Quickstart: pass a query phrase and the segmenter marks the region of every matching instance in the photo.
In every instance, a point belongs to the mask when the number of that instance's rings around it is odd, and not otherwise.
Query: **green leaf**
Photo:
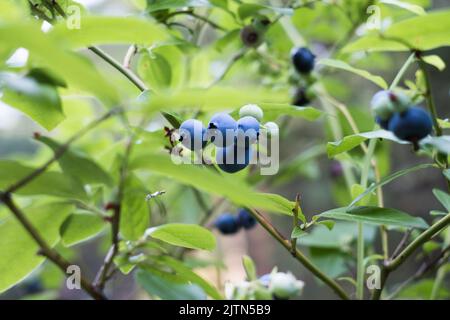
[[[421,6],[405,2],[406,1],[394,0],[381,0],[380,2],[384,4],[392,5],[409,11],[414,13],[418,15],[426,15],[426,12]]]
[[[173,163],[170,157],[156,153],[143,153],[138,156],[131,159],[130,164],[130,169],[146,169],[185,184],[190,185],[200,190],[210,193],[220,195],[227,198],[235,203],[244,207],[265,209],[277,213],[292,215],[292,210],[294,207],[294,203],[276,194],[258,193],[254,192],[245,182],[233,176],[219,174],[209,169],[190,164],[177,164]]]
[[[143,52],[140,56],[137,67],[138,73],[142,78],[145,81],[153,88],[160,90],[165,89],[169,87],[171,82],[171,67],[167,60],[166,60],[164,56],[154,52],[150,53],[148,52]]]
[[[159,259],[162,263],[164,267],[170,267],[177,275],[182,277],[191,283],[193,283],[201,287],[208,295],[214,299],[223,300],[223,296],[217,291],[217,289],[195,273],[188,267],[181,262],[171,257],[167,256],[164,256]]]
[[[298,244],[302,246],[324,248],[334,248],[345,252],[349,247],[357,238],[357,229],[354,223],[340,221],[336,221],[334,228],[331,231],[325,228],[315,228],[306,236],[298,239]],[[364,237],[365,243],[372,243],[375,239],[377,227],[370,225],[364,226]]]
[[[167,121],[174,127],[172,128],[178,129],[183,121],[179,115],[173,112],[162,112],[162,114]]]
[[[435,279],[425,279],[412,284],[401,290],[402,291],[398,294],[398,298],[411,300],[412,299],[429,299],[431,295],[435,283]],[[448,300],[450,297],[450,291],[444,287],[440,287],[436,295],[436,299],[441,299]]]
[[[317,223],[317,224],[322,225],[324,225],[328,230],[332,231],[334,227],[335,223],[335,221],[331,220],[323,220],[318,222]]]
[[[450,180],[450,169],[447,169],[443,171],[444,176],[448,179],[446,180]]]
[[[439,71],[443,71],[446,67],[446,63],[437,55],[430,55],[422,57],[422,60],[438,69]]]
[[[293,15],[294,11],[292,8],[273,7],[273,6],[266,5],[254,3],[244,3],[239,6],[238,11],[239,17],[243,20],[249,17],[257,15],[263,15],[272,14],[276,13],[286,15]]]
[[[149,207],[146,201],[146,196],[148,191],[140,180],[135,175],[130,173],[126,179],[121,207],[120,231],[123,237],[128,240],[136,240],[142,237],[142,236],[149,225],[150,217]]]
[[[181,109],[185,110],[190,108],[197,110],[201,108],[204,110],[223,110],[229,108],[234,109],[250,103],[256,104],[271,103],[283,103],[287,98],[287,92],[269,90],[253,87],[245,87],[240,89],[225,87],[213,87],[209,89],[197,89],[193,88],[189,89],[179,90],[175,92],[159,92],[146,101],[140,103],[139,105],[145,112],[152,113],[162,110],[166,111],[169,110]]]
[[[385,89],[389,88],[386,82],[383,78],[379,76],[375,76],[369,73],[368,71],[360,69],[355,68],[349,65],[345,62],[340,60],[328,59],[322,59],[318,61],[318,63],[326,66],[343,70],[356,74],[374,83],[380,87],[384,89]]]
[[[343,52],[366,51],[409,51],[411,46],[415,49],[426,51],[441,47],[450,45],[450,34],[448,31],[450,28],[450,10],[438,10],[430,12],[426,15],[415,17],[401,21],[390,26],[387,30],[383,32],[383,37],[375,35],[369,35],[362,37],[343,48]]]
[[[433,189],[433,193],[435,196],[448,212],[450,212],[450,195],[447,193],[438,189]]]
[[[87,196],[80,181],[74,178],[55,171],[46,171],[15,192],[18,194],[25,195],[50,195],[59,197],[86,200]],[[0,160],[0,172],[2,173],[0,176],[0,189],[4,190],[21,179],[31,174],[36,169],[21,164],[17,162],[8,160]]]
[[[325,248],[311,247],[309,250],[311,260],[320,270],[330,277],[334,278],[338,277],[343,274],[347,271],[347,267],[346,260],[347,256],[339,250],[335,249]]]
[[[65,80],[70,87],[74,87],[82,89],[95,95],[109,105],[114,104],[118,101],[117,89],[108,83],[85,57],[64,50],[61,46],[66,41],[57,41],[45,33],[41,32],[39,24],[33,23],[24,23],[23,21],[16,23],[6,23],[0,25],[0,36],[3,45],[9,46],[14,48],[23,47],[29,50],[30,56],[33,60],[39,61],[39,66],[46,68],[57,77]]]
[[[310,121],[314,121],[318,119],[322,115],[321,111],[315,108],[311,107],[300,107],[292,105],[287,104],[269,103],[262,103],[258,105],[264,112],[264,121],[272,121],[277,120],[280,116],[287,115],[294,117],[298,117]],[[239,112],[239,108],[232,112],[232,115],[238,117]]]
[[[81,24],[79,29],[75,28],[68,28],[65,22],[61,22],[54,27],[49,34],[55,41],[62,42],[72,48],[82,48],[94,45],[109,44],[126,44],[133,43],[145,45],[150,45],[155,42],[169,39],[167,32],[160,26],[149,20],[129,16],[125,18],[124,17],[92,16],[83,16],[81,20]]]
[[[291,233],[291,237],[292,239],[296,239],[307,235],[308,233],[303,230],[298,226],[295,226],[292,231]]]
[[[421,147],[430,147],[440,152],[445,154],[450,155],[450,136],[446,135],[444,136],[429,136],[421,140],[419,143]]]
[[[4,291],[26,278],[30,273],[45,261],[45,258],[37,254],[39,248],[35,241],[28,234],[23,227],[13,216],[0,220],[0,259],[0,292]],[[24,210],[27,217],[33,225],[51,247],[55,246],[59,240],[59,227],[73,209],[72,205],[65,203],[49,203]]]
[[[54,86],[40,84],[32,78],[25,77],[21,77],[12,73],[0,73],[0,88],[3,94],[1,98],[5,103],[23,112],[38,123],[48,130],[54,129],[65,117],[62,109],[61,100],[57,90]]]
[[[145,236],[160,240],[168,243],[174,245],[192,249],[198,249],[211,251],[216,247],[216,241],[214,235],[207,229],[198,225],[190,224],[184,224],[173,223],[169,224],[166,224],[150,228],[145,232]]]
[[[80,179],[85,184],[104,184],[109,186],[113,186],[113,178],[98,164],[86,154],[71,147],[70,149],[66,150],[63,156],[58,159],[58,162],[62,170],[67,174]],[[42,136],[37,139],[42,142],[52,149],[56,153],[63,145],[50,138]]]
[[[63,244],[68,247],[82,242],[88,240],[92,238],[101,232],[106,227],[106,223],[102,218],[87,211],[78,210],[74,213],[68,216],[60,228],[60,233]]]
[[[423,229],[427,228],[428,224],[420,217],[413,217],[401,211],[395,209],[375,207],[367,207],[354,207],[350,209],[346,207],[338,208],[327,211],[318,215],[321,217],[334,219],[348,221],[369,223],[370,224],[383,225],[398,226]]]
[[[247,279],[247,281],[253,281],[257,279],[257,274],[255,265],[253,261],[249,256],[245,255],[244,255],[242,259],[243,265],[246,273]]]
[[[148,270],[139,269],[136,273],[136,281],[141,285],[144,290],[152,296],[156,296],[164,300],[205,300],[206,296],[202,289],[198,286],[194,284],[180,283],[175,283],[163,278],[152,272]]]
[[[148,1],[147,2],[147,11],[151,13],[152,12],[168,9],[180,9],[184,7],[209,7],[211,6],[208,0],[150,0]]]
[[[398,171],[380,180],[380,182],[371,184],[364,192],[360,194],[352,201],[348,207],[350,208],[352,207],[363,198],[369,194],[373,192],[379,187],[383,186],[398,178],[413,172],[423,169],[429,168],[433,168],[436,166],[433,164],[421,164],[416,166]]]
[[[328,142],[327,147],[327,152],[329,159],[341,153],[351,150],[359,145],[369,139],[384,139],[396,142],[402,144],[409,144],[409,142],[400,140],[392,133],[386,130],[378,130],[369,132],[351,135],[345,137],[341,140],[336,142]]]

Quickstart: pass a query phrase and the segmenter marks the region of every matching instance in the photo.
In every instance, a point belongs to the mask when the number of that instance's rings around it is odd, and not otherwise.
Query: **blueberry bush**
[[[0,128],[0,297],[68,298],[102,299],[136,297],[135,291],[155,299],[285,299],[319,297],[345,299],[450,298],[449,276],[450,266],[450,150],[448,94],[442,99],[435,98],[438,91],[450,91],[448,77],[438,82],[435,74],[445,72],[450,42],[450,7],[430,0],[119,0],[110,2],[63,0],[2,0],[0,4],[0,124],[13,122],[8,115],[25,115],[20,125]],[[227,269],[221,244],[239,236],[258,235],[259,255],[250,252],[239,257],[245,275],[238,281],[226,281],[219,276]],[[392,185],[401,186],[408,203],[386,193]],[[272,246],[287,254],[275,263],[268,256]],[[420,173],[432,177],[423,189],[413,189],[421,181]],[[279,165],[268,173],[262,170],[266,158]],[[410,202],[421,208],[421,213],[407,211]],[[124,288],[117,279],[133,283]],[[116,287],[128,292],[118,297]]]

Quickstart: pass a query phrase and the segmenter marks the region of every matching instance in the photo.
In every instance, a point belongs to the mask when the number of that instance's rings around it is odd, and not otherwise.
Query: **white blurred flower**
[[[300,295],[304,286],[304,282],[296,279],[290,272],[286,273],[279,272],[271,274],[271,276],[269,288],[275,297],[281,299],[288,299]]]

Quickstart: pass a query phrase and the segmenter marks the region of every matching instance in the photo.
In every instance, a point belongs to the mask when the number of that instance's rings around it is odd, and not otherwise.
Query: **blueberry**
[[[432,121],[430,115],[424,110],[418,107],[412,107],[401,113],[397,113],[393,115],[389,122],[389,130],[391,131],[400,139],[408,141],[415,143],[429,135],[432,131]]]
[[[315,63],[315,56],[309,49],[305,47],[300,47],[302,48],[295,48],[293,49],[291,54],[292,58],[292,61],[296,70],[300,73],[305,74],[309,73],[313,70]]]
[[[234,216],[228,213],[224,213],[217,218],[214,224],[217,229],[223,234],[227,235],[236,233],[240,228],[240,226],[238,222]]]
[[[221,147],[228,146],[234,143],[237,127],[237,123],[229,114],[225,113],[216,113],[211,119],[208,125],[208,136],[211,137],[211,140],[216,146]]]
[[[385,120],[382,119],[378,116],[376,116],[375,119],[376,123],[379,124],[380,127],[385,130],[388,130],[389,124],[389,119]]]
[[[244,147],[244,140],[245,142],[245,148],[249,148],[251,143],[252,144],[257,141],[259,134],[260,124],[255,118],[250,116],[246,116],[238,120],[237,125],[238,123],[238,128],[236,137],[237,141],[239,147]]]
[[[309,104],[311,102],[306,90],[304,89],[306,88],[298,88],[296,91],[293,102],[293,105],[298,106],[305,106]]]
[[[263,111],[258,105],[254,104],[247,104],[240,108],[239,113],[239,117],[242,118],[246,116],[250,116],[255,118],[256,120],[261,121],[263,117]]]
[[[220,169],[228,173],[235,173],[244,169],[247,167],[252,157],[252,148],[240,148],[235,144],[224,148],[216,147],[216,161]]]
[[[254,227],[257,223],[256,219],[245,209],[241,209],[238,213],[237,218],[238,221],[241,226],[245,229],[250,229]]]
[[[263,275],[258,279],[261,284],[266,287],[269,287],[271,279],[271,274],[265,274]]]
[[[371,101],[371,107],[376,117],[379,117],[379,119],[385,121],[389,120],[392,115],[396,112],[404,112],[411,105],[411,101],[408,96],[401,92],[397,90],[381,90],[374,95]],[[383,127],[381,123],[377,121],[382,127]]]
[[[241,29],[240,36],[242,41],[245,46],[252,47],[257,47],[262,43],[263,39],[262,34],[258,31],[256,27],[252,25],[247,25]]]
[[[179,141],[187,148],[191,150],[199,150],[203,148],[206,144],[205,136],[206,130],[201,122],[197,120],[193,119],[185,120],[181,125],[179,129],[180,136]]]

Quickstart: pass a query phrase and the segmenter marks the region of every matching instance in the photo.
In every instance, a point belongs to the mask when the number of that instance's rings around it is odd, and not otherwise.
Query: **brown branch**
[[[60,268],[60,270],[65,274],[67,274],[67,270],[72,264],[65,259],[42,238],[39,232],[28,219],[24,213],[19,209],[13,201],[10,193],[0,193],[0,200],[9,208],[12,213],[18,220],[28,233],[38,245],[40,247],[39,254],[40,254],[47,258]],[[97,300],[106,300],[106,297],[93,286],[88,280],[81,276],[80,281],[81,287],[93,298]]]

